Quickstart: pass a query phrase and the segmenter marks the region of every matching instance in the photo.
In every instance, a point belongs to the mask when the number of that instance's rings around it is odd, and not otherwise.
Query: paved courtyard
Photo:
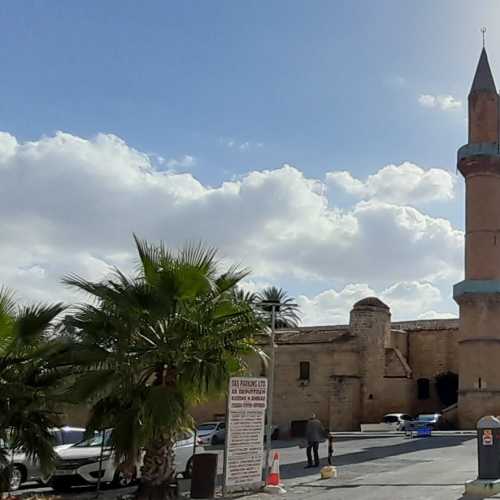
[[[364,500],[410,500],[421,499],[452,500],[467,499],[463,495],[465,480],[476,478],[476,438],[470,434],[447,433],[426,438],[407,439],[401,435],[368,438],[351,436],[340,438],[336,441],[336,450],[334,461],[338,471],[337,479],[323,480],[319,479],[319,469],[305,469],[305,450],[299,448],[296,442],[286,441],[273,442],[274,447],[280,451],[281,463],[281,476],[287,490],[286,498],[291,500],[308,499],[312,500],[335,499]],[[89,498],[95,494],[88,489],[82,489],[64,497],[80,496]],[[105,498],[115,498],[126,491],[106,489],[103,493]],[[322,464],[326,464],[326,444],[322,444],[320,450]],[[220,455],[219,466],[222,473],[222,448],[208,449]],[[253,500],[270,499],[268,495],[259,494],[248,497]],[[24,493],[37,491],[36,489],[26,488]]]
[[[455,500],[463,499],[464,481],[476,477],[476,440],[473,435],[437,435],[427,438],[407,439],[401,436],[357,439],[349,438],[337,442],[334,462],[338,471],[337,479],[323,480],[319,479],[319,472],[310,475],[310,469],[304,469],[304,451],[294,447],[282,448],[282,475],[287,491],[287,498],[320,500],[329,498],[354,500],[423,499]],[[326,457],[326,445],[322,445],[322,456]]]

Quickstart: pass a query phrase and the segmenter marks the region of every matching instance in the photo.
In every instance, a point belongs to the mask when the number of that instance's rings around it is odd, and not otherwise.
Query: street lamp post
[[[266,417],[267,421],[266,430],[266,455],[264,475],[264,480],[266,483],[271,463],[271,448],[272,424],[273,404],[274,382],[275,347],[275,327],[276,307],[279,307],[279,303],[271,303],[271,328],[271,333],[270,337],[271,343],[269,368],[268,373],[268,385],[267,406]]]
[[[264,475],[264,481],[266,481],[268,476],[271,465],[271,454],[272,446],[271,441],[272,433],[273,411],[274,380],[275,358],[275,341],[276,319],[276,313],[282,305],[292,306],[296,306],[296,304],[283,304],[278,301],[268,301],[264,300],[258,305],[271,308],[271,327],[270,342],[271,346],[270,351],[270,356],[268,372],[268,386],[267,405],[266,418],[267,422],[266,429],[266,451]]]

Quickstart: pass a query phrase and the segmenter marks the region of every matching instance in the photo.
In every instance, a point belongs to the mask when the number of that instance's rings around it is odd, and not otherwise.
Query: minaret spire
[[[496,92],[496,87],[489,63],[488,58],[485,47],[483,46],[471,89],[471,93],[479,91],[487,91]]]
[[[480,55],[472,85],[468,98],[469,110],[469,144],[492,143],[499,144],[499,125],[500,121],[499,116],[499,98],[485,48],[483,47]]]

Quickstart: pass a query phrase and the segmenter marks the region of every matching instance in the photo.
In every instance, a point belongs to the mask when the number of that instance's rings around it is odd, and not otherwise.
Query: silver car
[[[201,440],[202,444],[207,445],[216,445],[225,442],[225,422],[219,422],[215,421],[213,422],[206,422],[201,424],[197,426],[197,437]]]
[[[41,481],[41,471],[38,462],[27,459],[26,454],[21,451],[8,451],[7,455],[10,465],[9,464],[10,491],[17,491],[23,483],[33,481]],[[85,428],[69,427],[63,427],[49,430],[54,437],[55,451],[65,449],[82,440],[85,432]]]

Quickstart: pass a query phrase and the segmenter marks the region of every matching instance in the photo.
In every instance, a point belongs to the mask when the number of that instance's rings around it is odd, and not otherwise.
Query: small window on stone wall
[[[429,399],[430,397],[430,383],[429,379],[425,378],[421,378],[417,380],[417,398],[420,400]]]
[[[304,381],[309,381],[310,377],[310,364],[308,361],[304,361],[299,363],[299,380]]]

